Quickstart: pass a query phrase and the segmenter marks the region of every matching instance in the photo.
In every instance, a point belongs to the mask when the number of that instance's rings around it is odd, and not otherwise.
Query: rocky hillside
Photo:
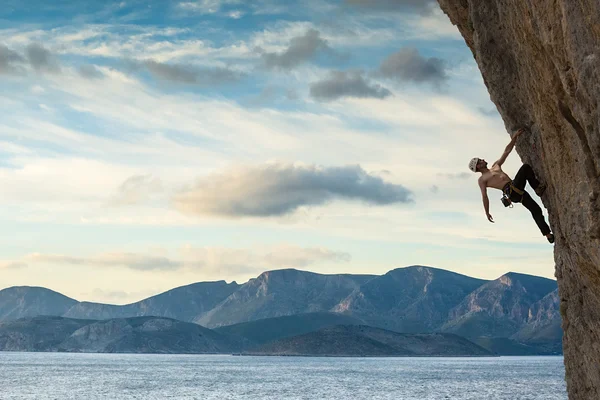
[[[364,325],[364,321],[355,318],[350,316],[336,313],[319,312],[317,313],[309,313],[280,317],[270,318],[216,328],[215,331],[231,336],[235,336],[244,338],[254,345],[259,345],[276,340],[299,335],[319,330],[328,327],[339,325]]]
[[[600,108],[600,3],[596,0],[546,0],[517,2],[506,0],[438,0],[443,10],[457,27],[473,53],[491,97],[503,119],[507,130],[512,131],[526,124],[532,132],[518,139],[516,148],[523,161],[529,163],[548,188],[543,198],[556,239],[554,250],[564,334],[564,347],[567,387],[570,400],[600,399],[600,267]]]
[[[430,332],[438,329],[447,321],[449,311],[463,300],[471,292],[488,281],[481,280],[439,269],[420,266],[412,266],[393,270],[364,284],[334,308],[333,311],[348,314],[361,319],[371,325],[402,332]]]
[[[12,320],[25,317],[31,317],[39,315],[62,315],[67,312],[70,308],[78,303],[77,301],[51,290],[39,287],[20,286],[0,290],[0,321]]]
[[[526,324],[516,333],[511,338],[521,342],[536,344],[537,343],[561,342],[563,333],[561,327],[561,323],[559,307],[560,303],[558,293],[558,289],[556,289],[537,302],[532,305],[529,310],[529,315]]]
[[[305,313],[331,310],[343,299],[366,282],[375,277],[370,275],[351,275],[347,274],[333,275],[326,275],[300,271],[293,269],[280,270],[264,272],[258,277],[251,280],[210,311],[194,321],[211,328],[260,319]]]
[[[49,351],[72,352],[119,353],[228,353],[241,350],[243,342],[212,331],[195,324],[165,318],[143,317],[97,321],[72,319],[60,317],[35,317],[0,323],[0,351]]]
[[[176,319],[190,322],[212,309],[240,287],[236,282],[227,284],[224,280],[214,282],[201,282],[179,287],[135,303],[121,306],[87,302],[76,303],[62,316],[73,318],[100,319],[123,318],[142,316],[157,316]]]
[[[85,319],[109,319],[148,316],[168,317],[188,322],[193,321],[212,327],[223,327],[222,332],[230,332],[260,342],[296,335],[336,324],[363,324],[406,333],[417,333],[443,331],[458,333],[472,338],[513,339],[517,348],[522,345],[554,349],[560,345],[561,337],[558,295],[543,297],[556,290],[556,282],[543,278],[511,273],[493,281],[486,281],[430,267],[413,266],[393,270],[381,276],[347,275],[326,275],[294,270],[268,271],[242,285],[219,282],[203,282],[174,289],[130,305],[120,306],[82,302],[78,303],[69,298],[64,307],[56,309],[60,316],[75,316]],[[39,289],[30,287],[31,292],[21,290],[19,301],[10,296],[9,305],[20,304],[19,310],[40,309],[40,299],[31,293],[38,293]],[[509,347],[501,341],[503,348]],[[42,310],[51,313],[55,310]]]
[[[474,338],[482,336],[489,337],[511,337],[534,318],[532,314],[538,311],[532,309],[535,303],[557,288],[556,282],[548,279],[528,275],[513,273],[508,273],[497,279],[481,286],[467,296],[455,307],[450,310],[448,321],[442,326],[441,330],[470,338]]]
[[[272,342],[247,352],[247,354],[275,355],[332,356],[468,356],[477,356],[492,355],[489,351],[459,336],[448,334],[404,334],[362,325],[342,325],[327,328],[314,332]]]

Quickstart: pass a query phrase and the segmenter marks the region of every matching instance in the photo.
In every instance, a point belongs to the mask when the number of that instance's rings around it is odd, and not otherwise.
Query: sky
[[[498,190],[489,192],[494,225],[486,220],[476,175],[466,168],[471,157],[485,158],[490,164],[500,157],[516,127],[505,126],[491,100],[473,57],[459,33],[434,2],[417,0],[267,0],[109,1],[57,0],[4,0],[0,20],[0,287],[43,286],[80,300],[125,304],[192,282],[222,280],[244,282],[267,270],[291,268],[322,273],[382,274],[397,267],[425,265],[492,280],[510,271],[554,278],[553,251],[524,207],[503,208]],[[513,177],[522,163],[515,150],[503,167]]]

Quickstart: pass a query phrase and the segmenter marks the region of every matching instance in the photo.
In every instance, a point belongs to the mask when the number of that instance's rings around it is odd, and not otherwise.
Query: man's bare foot
[[[545,191],[547,187],[545,184],[541,183],[535,190],[534,188],[535,193],[540,197],[542,196]]]
[[[552,233],[548,233],[550,234],[546,235],[547,239],[551,244],[554,243],[555,239],[554,235]]]

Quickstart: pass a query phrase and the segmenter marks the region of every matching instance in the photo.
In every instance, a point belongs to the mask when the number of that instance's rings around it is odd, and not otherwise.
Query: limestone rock
[[[512,132],[522,126],[530,127],[531,132],[519,138],[516,148],[523,161],[529,163],[548,187],[542,202],[548,210],[551,226],[557,238],[554,249],[564,334],[563,339],[567,384],[570,399],[600,399],[600,239],[600,111],[600,2],[596,0],[538,0],[534,1],[490,0],[438,0],[442,8],[459,30],[473,53],[491,97],[503,118],[507,130]]]

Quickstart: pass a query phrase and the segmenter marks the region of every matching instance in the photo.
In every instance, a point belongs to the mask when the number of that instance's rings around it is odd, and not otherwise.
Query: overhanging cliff
[[[594,0],[438,0],[442,8],[459,30],[473,53],[491,97],[503,118],[508,131],[513,131],[522,126],[530,127],[531,133],[520,137],[516,148],[523,161],[532,165],[536,173],[549,186],[542,200],[548,211],[552,228],[557,238],[554,250],[564,332],[563,344],[569,398],[579,400],[600,399],[600,133],[600,1]]]

